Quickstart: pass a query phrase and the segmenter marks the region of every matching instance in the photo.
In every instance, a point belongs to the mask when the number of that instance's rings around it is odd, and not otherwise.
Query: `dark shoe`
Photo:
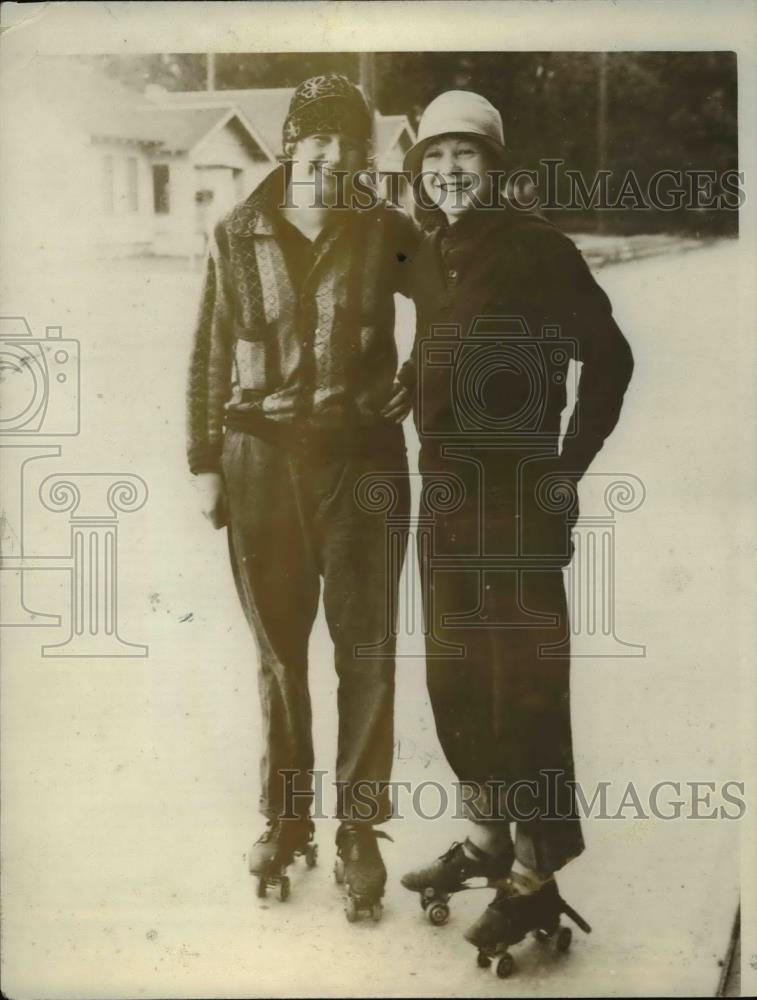
[[[250,849],[248,860],[248,866],[251,874],[267,876],[279,874],[290,864],[296,854],[305,854],[310,867],[315,863],[315,848],[312,844],[314,833],[314,823],[308,819],[276,820],[267,821],[266,829]]]
[[[516,877],[511,875],[504,882],[497,892],[494,899],[474,924],[463,933],[465,939],[485,954],[501,954],[507,947],[520,941],[531,931],[546,937],[555,936],[560,930],[560,916],[564,913],[585,932],[589,933],[591,928],[560,896],[556,882],[553,877],[534,892],[523,893],[516,885]],[[569,933],[561,939],[570,943]]]
[[[429,889],[438,894],[449,894],[459,891],[470,878],[483,877],[491,881],[504,878],[509,872],[513,861],[512,847],[496,856],[481,851],[467,839],[464,843],[456,842],[442,855],[430,863],[406,873],[400,880],[402,885],[409,890],[424,893]]]
[[[334,872],[337,883],[343,883],[347,891],[346,904],[347,919],[351,922],[357,919],[360,912],[369,912],[375,921],[381,918],[381,899],[384,894],[387,872],[378,847],[377,839],[393,840],[386,832],[376,830],[369,824],[343,824],[339,828],[336,836],[337,854]]]

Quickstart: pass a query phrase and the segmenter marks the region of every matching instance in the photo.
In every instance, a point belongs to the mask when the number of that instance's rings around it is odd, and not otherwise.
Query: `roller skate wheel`
[[[371,907],[370,914],[371,918],[374,922],[378,922],[381,920],[383,913],[383,904],[379,901],[375,901]]]
[[[341,858],[337,858],[335,861],[333,870],[335,882],[340,885],[344,883],[344,864]]]
[[[442,926],[448,921],[450,913],[449,907],[443,903],[437,902],[430,905],[427,912],[428,918],[432,925],[437,926]]]
[[[287,876],[283,876],[279,883],[279,891],[278,895],[281,902],[286,902],[290,896],[290,881]]]
[[[345,901],[345,913],[347,921],[354,924],[358,919],[359,913],[357,902],[354,897],[348,896]]]
[[[556,932],[555,945],[556,950],[561,953],[566,952],[569,948],[572,941],[572,931],[570,927],[563,926]]]
[[[266,898],[267,894],[267,882],[264,876],[259,876],[257,883],[257,898]]]
[[[477,957],[477,964],[479,968],[489,968],[491,964],[491,958],[483,951],[479,950]]]
[[[533,931],[533,939],[541,944],[546,944],[550,939],[551,935],[545,930],[541,928],[537,928],[537,929]]]
[[[502,979],[509,978],[514,970],[514,961],[512,957],[509,953],[505,953],[497,962],[495,970],[497,977]]]
[[[317,845],[309,845],[305,851],[305,858],[306,866],[311,869],[316,866],[317,858]]]

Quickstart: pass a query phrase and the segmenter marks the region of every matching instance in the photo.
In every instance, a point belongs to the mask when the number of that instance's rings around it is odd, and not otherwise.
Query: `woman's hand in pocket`
[[[386,419],[396,423],[402,423],[407,416],[411,409],[413,400],[411,392],[404,386],[400,383],[395,381],[392,388],[390,398],[384,407],[381,412],[381,416]]]

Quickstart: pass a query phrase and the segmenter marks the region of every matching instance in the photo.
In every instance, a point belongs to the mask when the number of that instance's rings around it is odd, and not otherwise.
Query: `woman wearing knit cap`
[[[393,497],[392,513],[401,519],[409,514],[407,461],[401,421],[410,409],[410,394],[396,380],[394,292],[409,294],[407,272],[416,242],[416,228],[407,216],[380,200],[364,210],[345,209],[339,180],[366,165],[372,127],[369,110],[359,90],[344,77],[331,74],[308,79],[295,90],[283,128],[283,149],[290,162],[276,169],[216,227],[211,243],[191,362],[188,397],[188,458],[203,495],[203,511],[217,528],[227,523],[230,557],[239,597],[258,647],[263,738],[260,807],[268,822],[247,859],[262,896],[273,883],[284,900],[290,891],[286,869],[297,853],[313,864],[313,751],[306,657],[321,586],[339,681],[337,763],[339,877],[347,884],[347,916],[353,920],[363,908],[379,916],[386,875],[374,828],[392,814],[387,788],[393,756],[394,611],[406,537],[391,563],[386,560],[386,513],[356,500],[356,485],[367,475],[385,472]]]
[[[422,512],[433,525],[431,541],[419,545],[426,622],[427,680],[439,741],[455,774],[470,823],[467,838],[401,880],[406,888],[417,891],[432,923],[446,922],[450,895],[478,876],[498,889],[492,902],[464,936],[479,949],[481,964],[499,954],[498,973],[507,976],[513,965],[506,948],[532,930],[555,937],[559,947],[567,946],[570,930],[558,926],[561,911],[588,927],[560,898],[553,875],[585,848],[573,793],[574,774],[569,697],[569,624],[562,569],[572,558],[571,526],[577,515],[576,485],[616,424],[633,365],[630,347],[612,317],[610,305],[572,242],[544,219],[510,205],[501,193],[507,162],[500,114],[482,95],[453,90],[436,97],[420,119],[417,143],[406,154],[405,167],[421,183],[427,232],[413,264],[417,327],[413,359],[402,374],[406,383],[414,373],[419,387],[414,413],[421,444],[419,463],[424,485]],[[582,364],[577,406],[560,448],[560,428],[570,359]],[[456,496],[450,503],[437,504],[440,486]]]

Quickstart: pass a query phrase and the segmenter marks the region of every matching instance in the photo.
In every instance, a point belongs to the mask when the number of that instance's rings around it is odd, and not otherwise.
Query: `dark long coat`
[[[400,376],[417,387],[414,417],[421,441],[420,464],[424,485],[418,534],[425,614],[428,686],[440,742],[458,779],[481,790],[470,813],[517,820],[516,855],[525,865],[555,871],[582,851],[583,841],[571,789],[574,773],[569,697],[569,618],[562,569],[571,559],[571,526],[578,512],[575,486],[616,424],[633,366],[630,347],[614,320],[610,304],[573,243],[546,220],[510,209],[472,211],[451,227],[439,226],[425,237],[413,265],[417,328],[413,359]],[[539,785],[538,814],[525,820],[533,801],[496,798],[490,790],[531,780]],[[579,372],[578,402],[559,449],[571,374]],[[545,816],[556,805],[545,790],[544,774],[554,772],[560,821]]]

